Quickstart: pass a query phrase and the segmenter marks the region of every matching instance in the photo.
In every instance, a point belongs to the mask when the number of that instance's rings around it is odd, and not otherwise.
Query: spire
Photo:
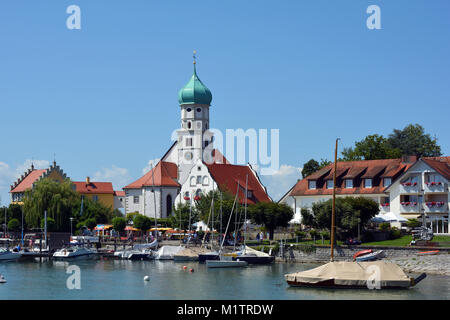
[[[202,82],[199,78],[196,72],[196,52],[194,49],[193,54],[193,63],[194,67],[193,74],[190,80],[179,92],[178,98],[180,105],[187,104],[202,104],[211,105],[212,95],[210,91]]]

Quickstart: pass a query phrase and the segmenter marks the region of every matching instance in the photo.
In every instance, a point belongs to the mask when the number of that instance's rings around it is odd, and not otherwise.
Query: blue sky
[[[32,159],[44,166],[55,159],[73,180],[82,180],[87,176],[113,182],[117,189],[139,177],[151,159],[160,158],[171,145],[170,134],[180,125],[177,92],[189,79],[192,73],[192,51],[197,50],[199,76],[212,92],[211,127],[221,129],[280,129],[280,170],[277,175],[262,178],[276,201],[300,176],[299,169],[308,159],[332,158],[335,138],[340,136],[343,148],[373,133],[386,135],[411,123],[420,123],[431,136],[436,136],[445,156],[450,154],[450,136],[448,132],[450,89],[450,36],[450,1],[321,0],[263,1],[153,1],[51,0],[45,1],[1,1],[0,6],[0,142],[0,192],[2,203],[9,202],[8,187]],[[73,3],[81,7],[81,30],[66,29],[67,7]],[[366,28],[367,6],[377,4],[381,10],[381,31]]]

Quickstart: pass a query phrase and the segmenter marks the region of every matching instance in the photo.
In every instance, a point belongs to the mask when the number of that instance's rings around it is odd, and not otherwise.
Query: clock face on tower
[[[192,160],[193,156],[192,152],[186,152],[184,156],[185,159],[188,160]]]

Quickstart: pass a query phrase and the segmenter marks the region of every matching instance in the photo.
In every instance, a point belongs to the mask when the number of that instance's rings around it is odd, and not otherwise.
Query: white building
[[[386,214],[390,212],[395,216],[407,219],[420,219],[425,218],[427,226],[431,228],[437,234],[449,234],[449,201],[450,157],[422,158],[418,160],[414,157],[405,157],[401,159],[372,160],[362,161],[338,162],[337,171],[336,193],[337,197],[352,196],[364,196],[372,199],[379,204],[380,214]],[[280,201],[293,207],[295,214],[295,222],[301,222],[301,208],[311,209],[313,204],[320,201],[325,201],[332,198],[333,186],[334,164],[331,164],[299,181],[284,195]]]
[[[214,146],[213,134],[209,131],[210,125],[210,111],[212,95],[208,88],[198,78],[194,61],[194,73],[187,85],[180,90],[178,97],[181,113],[180,128],[177,132],[177,141],[173,144],[155,167],[138,180],[124,187],[125,193],[125,213],[138,212],[150,217],[166,218],[171,215],[175,204],[193,200],[212,190],[228,191],[235,195],[239,184],[239,190],[242,194],[239,199],[243,201],[243,192],[248,177],[248,193],[247,200],[249,204],[262,201],[271,201],[265,188],[254,170],[249,166],[231,165]]]

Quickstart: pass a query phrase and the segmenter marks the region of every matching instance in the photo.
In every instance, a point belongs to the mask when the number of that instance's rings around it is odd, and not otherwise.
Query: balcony
[[[448,212],[448,204],[444,202],[440,201],[435,201],[437,202],[425,202],[424,205],[424,212],[427,213],[443,213]]]
[[[427,193],[447,193],[448,191],[448,185],[441,182],[429,182],[424,185],[424,192]]]
[[[415,194],[419,193],[421,189],[421,185],[419,183],[415,182],[413,183],[403,183],[399,185],[399,190],[400,194]]]
[[[400,213],[419,213],[420,211],[420,204],[417,202],[401,202],[400,211]]]

